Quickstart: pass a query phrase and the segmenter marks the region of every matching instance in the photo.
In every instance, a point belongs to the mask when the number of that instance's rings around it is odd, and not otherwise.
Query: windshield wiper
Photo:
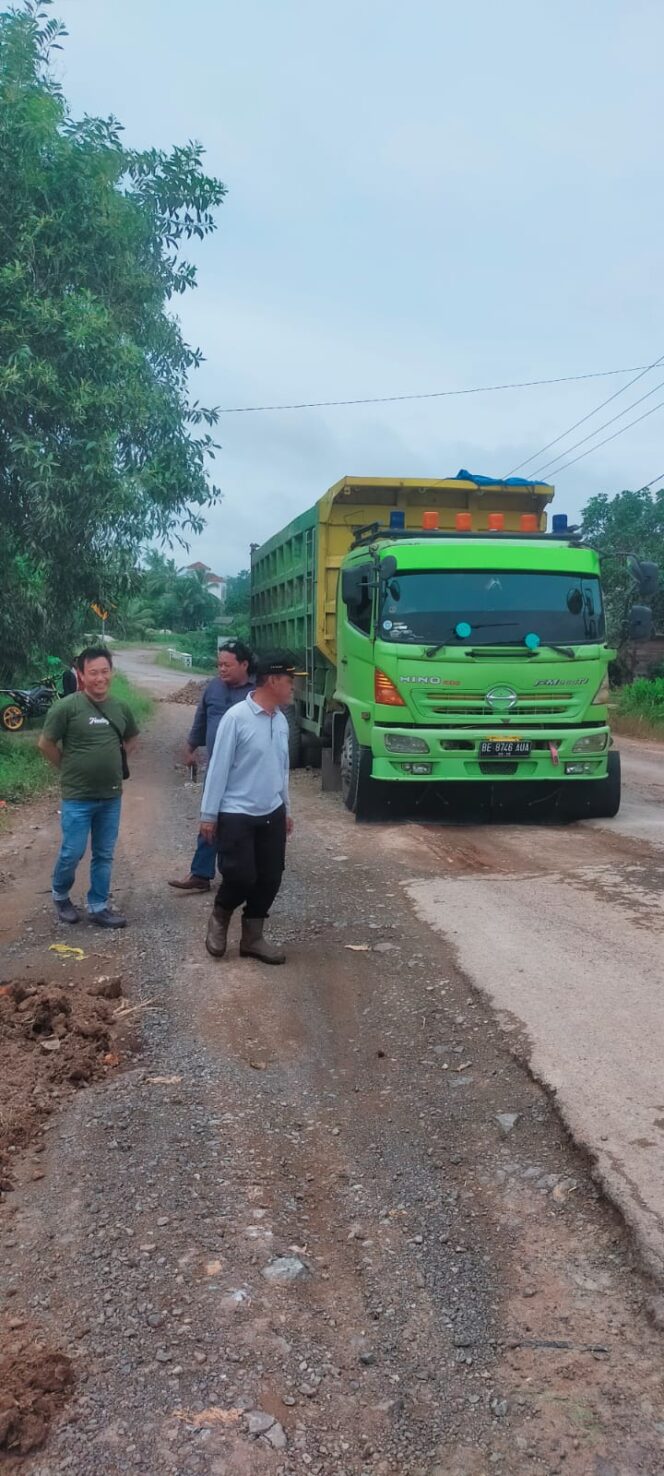
[[[570,659],[576,659],[577,654],[573,647],[546,642],[540,642],[539,646],[529,652],[530,656],[535,656],[538,650],[547,649],[554,651]],[[446,642],[426,648],[425,654],[427,658],[432,658],[439,653],[446,650]],[[485,629],[490,627],[488,621],[486,624],[476,625],[472,629]],[[496,643],[494,644],[504,644],[506,649],[513,643]],[[503,625],[513,623],[503,621]],[[472,649],[466,646],[466,650]]]
[[[540,644],[539,649],[547,648],[565,656],[569,659],[576,659],[577,654],[573,647],[558,645],[553,643],[545,642]]]

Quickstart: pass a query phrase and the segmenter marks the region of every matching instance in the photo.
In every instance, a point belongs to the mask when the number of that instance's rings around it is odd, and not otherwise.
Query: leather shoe
[[[195,893],[209,892],[211,887],[211,883],[209,879],[193,874],[182,880],[177,879],[169,880],[168,885],[173,888],[184,892]]]

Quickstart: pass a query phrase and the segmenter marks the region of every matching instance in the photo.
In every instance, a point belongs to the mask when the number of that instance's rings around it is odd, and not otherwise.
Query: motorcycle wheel
[[[18,704],[10,704],[2,709],[0,713],[0,724],[6,732],[14,733],[19,731],[25,726],[25,714]]]

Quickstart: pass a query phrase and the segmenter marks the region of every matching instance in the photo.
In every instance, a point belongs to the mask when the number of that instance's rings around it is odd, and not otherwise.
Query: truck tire
[[[287,719],[289,732],[289,763],[292,770],[300,768],[302,764],[302,731],[299,713],[296,705],[291,705],[286,710],[285,714]]]
[[[564,797],[565,814],[571,819],[599,818],[613,818],[619,811],[621,799],[621,764],[619,751],[611,750],[608,756],[608,772],[606,778],[600,781],[592,781],[570,785]]]
[[[349,716],[346,725],[340,759],[342,797],[346,808],[358,818],[369,818],[375,807],[376,794],[374,782],[371,778],[371,769],[372,757],[370,749],[359,744],[352,722]]]
[[[301,757],[301,766],[318,771],[321,767],[321,761],[322,749],[320,741],[316,736],[306,731],[302,734]]]

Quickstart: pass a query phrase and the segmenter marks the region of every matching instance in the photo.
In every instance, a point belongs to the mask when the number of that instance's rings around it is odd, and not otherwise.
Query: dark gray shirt
[[[212,755],[219,723],[229,709],[239,702],[244,701],[255,685],[255,681],[248,679],[246,683],[238,686],[230,686],[219,677],[215,677],[206,685],[196,711],[188,739],[190,749],[206,746],[209,759]]]

